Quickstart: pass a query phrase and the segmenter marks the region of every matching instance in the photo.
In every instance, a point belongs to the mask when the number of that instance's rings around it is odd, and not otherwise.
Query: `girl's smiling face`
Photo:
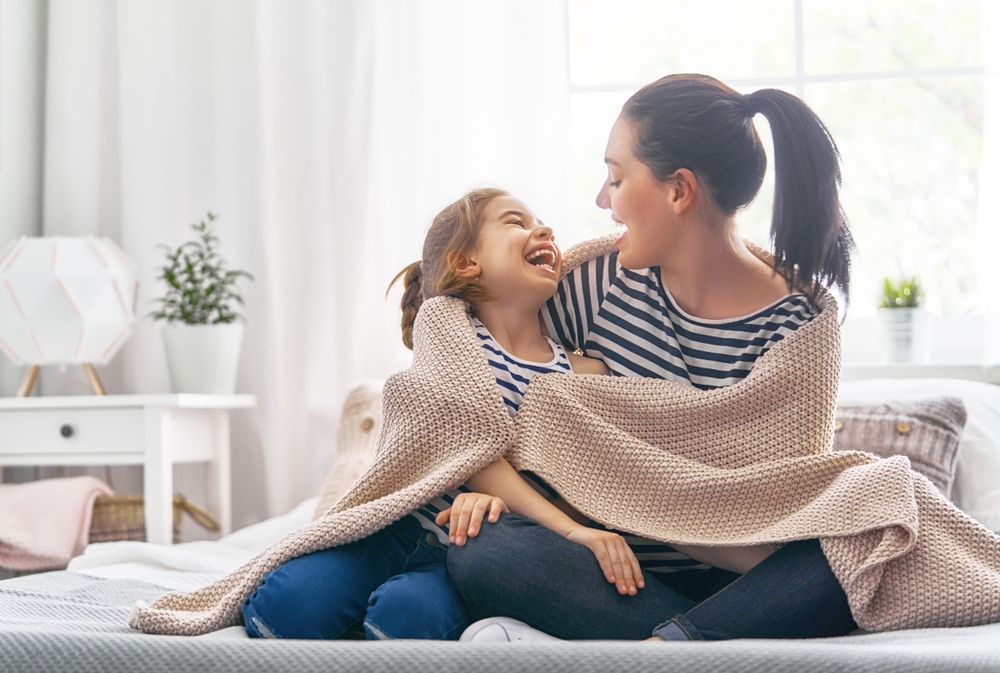
[[[562,260],[561,252],[555,244],[552,230],[537,219],[527,206],[513,196],[498,196],[490,201],[484,210],[476,249],[466,268],[466,272],[475,277],[501,302],[528,300],[541,304],[553,295],[557,288]]]
[[[676,226],[674,183],[658,180],[646,165],[634,155],[635,134],[630,123],[620,116],[610,132],[605,159],[608,169],[608,176],[596,199],[598,207],[611,210],[612,220],[626,228],[616,242],[620,250],[619,262],[625,267],[633,270],[658,265],[671,245]]]

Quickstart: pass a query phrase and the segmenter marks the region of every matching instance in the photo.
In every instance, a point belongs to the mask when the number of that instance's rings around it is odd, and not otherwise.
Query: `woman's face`
[[[674,184],[657,180],[646,165],[634,156],[635,134],[631,123],[620,116],[612,128],[607,146],[605,160],[608,170],[608,176],[595,201],[599,207],[611,210],[612,220],[626,228],[616,242],[620,252],[619,261],[625,268],[638,269],[658,265],[664,257],[673,237],[676,217],[672,200]]]
[[[539,221],[525,204],[512,196],[500,196],[491,200],[485,208],[474,260],[480,267],[479,279],[500,301],[528,299],[539,304],[543,303],[556,291],[561,265],[561,252],[555,244],[552,230]]]

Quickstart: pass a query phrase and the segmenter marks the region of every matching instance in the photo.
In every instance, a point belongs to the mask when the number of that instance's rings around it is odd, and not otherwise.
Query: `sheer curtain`
[[[153,281],[161,243],[176,245],[189,235],[188,225],[211,211],[221,214],[218,230],[231,263],[254,272],[256,282],[245,285],[247,328],[237,390],[258,396],[258,408],[233,418],[234,524],[239,526],[282,512],[317,491],[333,456],[338,407],[350,385],[364,378],[382,378],[409,364],[409,353],[401,346],[394,298],[384,299],[387,284],[400,268],[418,258],[424,230],[436,211],[473,185],[491,183],[510,189],[555,226],[569,214],[568,110],[565,5],[561,0],[409,1],[149,0],[139,3],[104,0],[49,0],[44,191],[44,234],[105,234],[119,242],[141,269],[140,305],[148,308],[159,290]],[[158,327],[146,319],[104,375],[110,392],[167,392],[169,383]],[[51,371],[42,380],[47,394],[83,388],[73,372]],[[121,472],[114,485],[141,484],[134,472]]]
[[[986,313],[986,321],[984,339],[984,357],[988,365],[1000,365],[1000,212],[993,200],[996,188],[1000,183],[1000,4],[984,0],[983,9],[984,108],[983,152],[979,184],[978,217],[980,232],[980,244],[978,264],[983,308]]]

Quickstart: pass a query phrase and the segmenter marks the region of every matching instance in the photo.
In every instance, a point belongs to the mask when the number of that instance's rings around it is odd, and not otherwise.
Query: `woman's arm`
[[[450,520],[450,540],[459,546],[464,545],[468,536],[475,537],[486,510],[490,509],[489,520],[494,521],[499,513],[496,503],[482,500],[481,494],[500,498],[511,511],[529,517],[570,540],[588,547],[595,555],[608,581],[615,584],[619,593],[633,595],[645,585],[638,561],[622,536],[612,532],[589,528],[579,524],[547,500],[528,484],[504,458],[500,458],[467,481],[467,485],[477,493],[460,495],[451,509],[441,512],[436,519],[439,526]]]
[[[699,561],[714,567],[742,574],[746,572],[769,556],[774,550],[771,546],[764,545],[741,547],[712,547],[671,544],[674,549]]]

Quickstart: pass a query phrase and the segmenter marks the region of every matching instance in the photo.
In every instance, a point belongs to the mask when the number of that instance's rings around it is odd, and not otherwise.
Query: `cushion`
[[[1000,386],[969,380],[928,378],[924,379],[869,379],[841,382],[840,399],[845,400],[877,402],[888,400],[912,400],[944,395],[961,398],[969,414],[960,445],[958,464],[951,496],[953,503],[993,532],[1000,532]]]
[[[866,451],[882,457],[903,455],[909,458],[912,468],[927,477],[945,497],[950,497],[956,469],[959,445],[966,419],[966,411],[962,400],[954,397],[936,397],[928,399],[911,401],[861,402],[842,401],[838,405],[836,413],[834,450]]]
[[[369,380],[358,385],[348,393],[342,411],[338,431],[336,452],[333,464],[321,490],[313,519],[318,519],[338,500],[369,467],[374,457],[375,446],[382,418],[382,388],[384,380]]]

